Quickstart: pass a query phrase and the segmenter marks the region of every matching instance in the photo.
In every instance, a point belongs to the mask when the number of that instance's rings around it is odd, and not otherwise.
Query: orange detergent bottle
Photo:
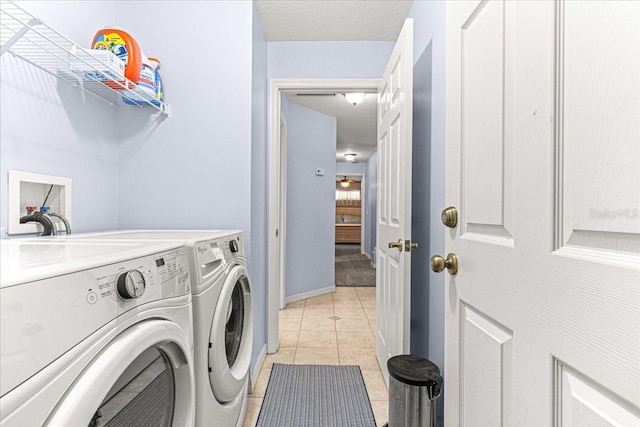
[[[92,49],[105,50],[109,50],[121,59],[125,64],[125,77],[135,85],[139,81],[142,62],[142,55],[141,50],[136,40],[129,34],[121,29],[113,28],[106,28],[98,31],[94,37],[91,45]],[[113,82],[104,82],[105,85],[117,90],[122,90],[125,83],[120,84]]]

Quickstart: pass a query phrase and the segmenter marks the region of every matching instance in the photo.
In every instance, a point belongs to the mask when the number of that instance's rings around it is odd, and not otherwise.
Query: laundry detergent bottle
[[[159,71],[160,66],[160,62],[158,59],[149,57],[150,62],[155,65],[154,69],[155,73],[154,74],[155,80],[154,78],[155,88],[155,100],[154,105],[158,105],[162,103],[164,99],[164,95],[162,82]]]
[[[123,30],[115,28],[106,28],[98,31],[94,37],[91,45],[92,49],[105,50],[109,50],[121,59],[125,64],[125,77],[136,85],[139,81],[142,63],[142,52],[137,42],[130,34]],[[114,83],[108,85],[115,89],[122,89],[122,87]]]
[[[123,97],[123,102],[130,105],[145,105],[149,103],[158,106],[163,103],[164,95],[160,75],[158,70],[160,66],[160,62],[157,58],[147,57],[143,54],[142,66],[141,71],[140,78],[134,92],[140,94],[141,90],[145,92],[147,96],[139,97]]]

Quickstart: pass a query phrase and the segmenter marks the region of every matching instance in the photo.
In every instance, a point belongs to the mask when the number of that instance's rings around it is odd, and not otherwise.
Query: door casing
[[[268,215],[267,233],[268,237],[268,264],[267,319],[267,353],[273,353],[278,350],[279,340],[279,319],[278,314],[284,303],[284,274],[286,262],[284,250],[283,238],[286,234],[284,218],[285,213],[282,207],[285,184],[282,172],[280,123],[281,117],[281,94],[303,92],[328,93],[358,91],[370,93],[377,93],[380,79],[272,79],[270,83],[269,118]]]

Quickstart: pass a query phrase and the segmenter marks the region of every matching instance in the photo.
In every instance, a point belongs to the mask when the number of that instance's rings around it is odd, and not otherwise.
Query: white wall
[[[286,118],[287,122],[286,223],[286,241],[285,296],[289,297],[335,285],[334,245],[335,239],[335,180],[336,164],[335,160],[337,123],[335,118],[289,102]],[[323,168],[325,172],[324,176],[317,176],[315,172],[316,168]]]
[[[116,108],[21,60],[6,52],[0,59],[0,197],[1,237],[5,237],[7,214],[7,170],[16,170],[70,177],[72,181],[73,220],[72,229],[76,232],[113,229],[117,226],[117,188],[118,148],[116,134]],[[42,2],[22,1],[18,4],[79,44],[89,47],[95,32],[107,22],[116,21],[115,1],[78,2],[72,1]]]
[[[411,352],[427,357],[444,371],[444,275],[430,272],[428,260],[432,254],[444,254],[444,242],[445,228],[440,221],[440,213],[444,207],[444,167],[445,105],[444,100],[445,62],[445,1],[415,1],[408,17],[414,18],[414,81],[413,156],[412,239],[420,242],[421,248],[415,252],[412,264],[412,309]],[[445,395],[439,399],[439,424],[443,425],[442,415]]]

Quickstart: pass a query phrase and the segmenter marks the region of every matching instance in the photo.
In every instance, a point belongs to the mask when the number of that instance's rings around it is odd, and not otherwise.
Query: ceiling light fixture
[[[344,155],[347,161],[354,163],[356,158],[356,154],[352,153],[348,153]]]
[[[350,179],[349,181],[346,176],[340,182],[341,187],[345,188],[349,187],[350,183]]]
[[[355,92],[353,93],[345,93],[344,95],[346,100],[350,103],[354,105],[354,106],[363,101],[365,96],[365,93],[361,92]]]

